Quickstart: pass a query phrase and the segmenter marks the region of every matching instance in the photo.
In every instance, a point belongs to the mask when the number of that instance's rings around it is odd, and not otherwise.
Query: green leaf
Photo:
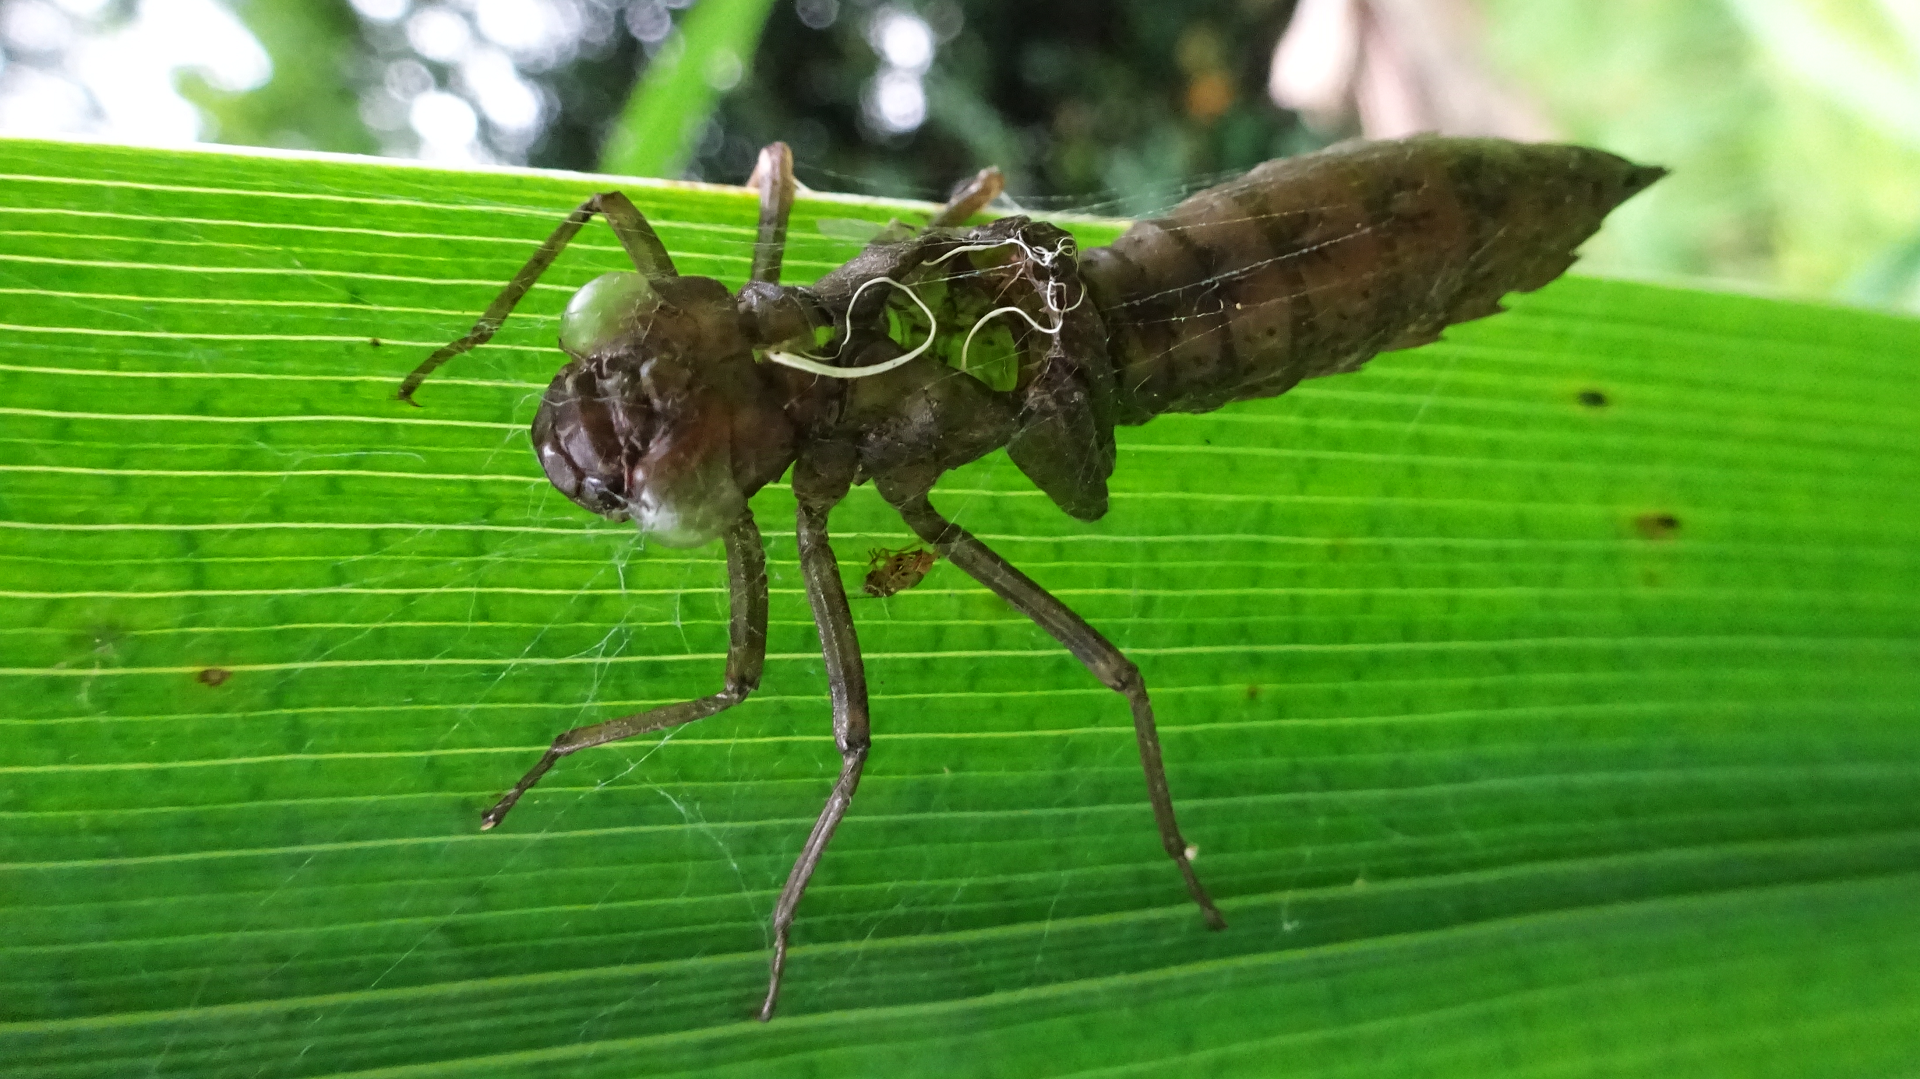
[[[526,441],[568,290],[622,264],[612,236],[593,224],[489,346],[442,369],[410,409],[392,399],[401,375],[470,322],[560,217],[608,178],[522,171],[449,172],[383,161],[0,141],[0,386],[0,691],[1,1058],[19,1076],[1033,1075],[1884,1075],[1908,1070],[1920,1044],[1920,439],[1920,324],[1876,313],[1570,278],[1436,344],[1264,401],[1123,430],[1111,514],[1095,525],[1065,518],[999,454],[945,478],[935,500],[1126,648],[1154,691],[1176,804],[1231,929],[1206,933],[1155,838],[1126,709],[1051,641],[945,563],[896,598],[855,603],[873,694],[875,750],[858,798],[803,901],[780,1017],[757,1025],[770,904],[836,772],[824,682],[798,575],[785,487],[756,497],[774,578],[770,661],[760,694],[678,734],[569,757],[492,833],[478,817],[560,730],[716,688],[725,638],[719,550],[640,549],[631,530],[581,513],[544,483]],[[741,191],[620,179],[687,271],[739,283],[751,254],[754,200]],[[816,219],[907,217],[920,206],[810,195],[798,205],[788,273],[809,280],[856,250],[818,233]],[[832,520],[848,581],[909,534],[861,487]]]
[[[676,177],[682,172],[719,93],[742,80],[757,45],[773,0],[704,0],[685,16],[683,23],[648,64],[609,135],[599,166],[605,171],[632,175]]]

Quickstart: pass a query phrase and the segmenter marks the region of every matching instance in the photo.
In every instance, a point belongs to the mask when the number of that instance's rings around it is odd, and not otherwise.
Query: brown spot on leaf
[[[198,672],[195,679],[202,684],[211,687],[217,687],[229,679],[233,673],[229,670],[216,667],[208,667]]]
[[[1588,389],[1580,392],[1577,396],[1577,400],[1581,405],[1592,408],[1601,408],[1607,406],[1610,402],[1605,393],[1596,389]]]
[[[1657,541],[1669,539],[1679,530],[1681,523],[1677,517],[1669,513],[1645,513],[1635,517],[1634,524],[1637,531],[1645,539]]]
[[[381,347],[383,343],[378,337],[370,337],[369,342],[370,346],[375,347]]]

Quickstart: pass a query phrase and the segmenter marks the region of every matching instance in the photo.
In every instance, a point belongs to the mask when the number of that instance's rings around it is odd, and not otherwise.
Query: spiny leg
[[[492,301],[468,334],[436,350],[406,377],[398,393],[398,399],[414,405],[412,394],[435,369],[454,357],[488,342],[520,301],[595,213],[603,214],[638,271],[650,277],[678,276],[676,270],[659,238],[636,207],[619,191],[595,194],[570,213]]]
[[[963,225],[1004,190],[1004,176],[997,167],[987,167],[955,189],[948,201],[928,223],[928,227],[951,227]]]
[[[775,938],[769,988],[758,1017],[763,1021],[770,1019],[777,1000],[796,908],[830,839],[849,808],[869,752],[870,727],[864,670],[849,605],[828,540],[827,519],[832,502],[809,500],[803,493],[796,521],[803,575],[821,640],[823,657],[829,680],[835,741],[843,761],[841,772],[776,902],[773,920]],[[796,468],[796,492],[805,485],[800,473],[804,463]]]
[[[642,713],[568,731],[557,738],[533,768],[482,817],[482,830],[492,829],[556,761],[579,750],[679,725],[716,714],[744,700],[759,684],[764,662],[768,613],[768,586],[763,545],[751,512],[744,513],[725,535],[728,564],[730,605],[729,644],[723,690],[711,696],[657,707]]]
[[[1192,899],[1200,906],[1209,928],[1222,929],[1227,925],[1191,867],[1187,843],[1179,832],[1165,774],[1151,703],[1137,667],[1122,652],[1064,604],[962,528],[944,519],[922,495],[893,504],[910,528],[940,554],[975,578],[1058,640],[1107,687],[1125,696],[1130,704],[1149,794],[1164,848],[1177,865]]]
[[[771,284],[779,284],[789,216],[797,185],[792,170],[792,154],[787,144],[775,142],[763,148],[746,186],[758,191],[760,199],[759,219],[750,279]]]

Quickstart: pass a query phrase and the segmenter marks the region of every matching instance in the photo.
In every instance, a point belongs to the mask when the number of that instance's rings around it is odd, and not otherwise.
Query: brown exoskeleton
[[[1016,465],[1066,512],[1087,521],[1105,514],[1115,425],[1282,393],[1304,378],[1354,371],[1375,353],[1432,342],[1446,325],[1496,312],[1504,293],[1537,288],[1558,276],[1611,209],[1664,174],[1594,149],[1424,137],[1395,142],[1353,143],[1265,165],[1134,226],[1113,245],[1080,253],[1062,230],[1018,216],[961,228],[999,192],[998,173],[983,171],[915,234],[885,237],[808,288],[779,285],[788,214],[796,190],[786,147],[767,147],[751,180],[761,204],[751,278],[735,295],[714,279],[681,276],[643,215],[618,191],[590,197],[557,228],[466,335],[434,353],[402,383],[404,401],[441,362],[485,342],[592,215],[603,214],[639,272],[601,275],[574,295],[562,319],[558,343],[570,358],[547,390],[531,430],[546,476],[575,503],[678,547],[725,541],[732,605],[724,686],[715,694],[565,732],[481,821],[491,829],[561,756],[711,716],[743,700],[760,682],[769,609],[764,556],[748,498],[791,468],[802,573],[822,644],[842,769],[774,907],[771,981],[759,1017],[774,1010],[798,901],[855,792],[870,748],[866,682],[847,598],[828,539],[828,513],[854,483],[870,481],[919,538],[1051,634],[1130,707],[1161,843],[1211,928],[1226,923],[1194,872],[1168,789],[1150,701],[1138,668],[1081,617],[930,505],[929,494],[940,474],[1004,446]]]

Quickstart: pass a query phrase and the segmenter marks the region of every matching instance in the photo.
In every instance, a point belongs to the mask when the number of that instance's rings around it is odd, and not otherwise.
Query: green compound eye
[[[595,278],[575,293],[562,316],[559,337],[561,348],[575,356],[588,356],[611,345],[623,334],[632,330],[644,315],[659,305],[659,297],[645,275],[633,272],[612,272]]]

